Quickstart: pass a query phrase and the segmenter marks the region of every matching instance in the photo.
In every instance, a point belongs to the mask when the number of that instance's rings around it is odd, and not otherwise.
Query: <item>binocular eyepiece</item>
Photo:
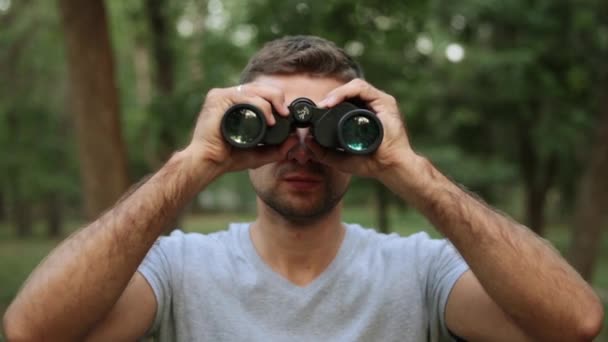
[[[311,127],[312,135],[317,143],[324,147],[355,154],[371,154],[379,147],[383,137],[383,128],[380,121],[373,112],[362,108],[351,102],[343,102],[331,108],[318,108],[309,98],[297,98],[288,107],[290,113],[287,117],[281,116],[273,109],[273,115],[276,121],[276,125],[268,126],[262,110],[250,104],[237,104],[228,109],[222,118],[221,129],[224,139],[233,146],[239,148],[250,148],[261,145],[278,145],[285,141],[290,134],[297,128]]]

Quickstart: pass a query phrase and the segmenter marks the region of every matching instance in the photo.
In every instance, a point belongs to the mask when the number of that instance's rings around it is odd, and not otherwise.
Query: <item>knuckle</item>
[[[367,82],[360,78],[355,78],[352,82],[353,85],[360,88],[364,88],[365,87],[370,85]]]
[[[215,98],[220,96],[221,92],[222,92],[221,89],[217,88],[211,88],[207,93],[206,97],[207,99],[211,98]]]
[[[251,82],[243,84],[241,86],[243,90],[246,89],[248,93],[249,92],[256,92],[258,88],[259,84],[260,83],[254,82]]]
[[[253,98],[251,101],[253,105],[257,106],[259,108],[263,111],[265,115],[272,115],[269,113],[272,113],[272,108],[269,102],[261,98]]]
[[[284,97],[284,95],[282,91],[280,89],[276,88],[271,88],[271,96],[277,100],[279,101],[283,101]]]
[[[280,100],[283,98],[283,94],[282,90],[276,87],[272,86],[267,86],[266,85],[265,90],[270,99],[275,100]]]

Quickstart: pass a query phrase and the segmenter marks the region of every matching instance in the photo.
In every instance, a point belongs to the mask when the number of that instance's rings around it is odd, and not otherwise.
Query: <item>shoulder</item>
[[[357,236],[359,241],[359,248],[368,248],[379,251],[386,254],[425,254],[436,250],[449,243],[447,240],[431,238],[427,232],[422,231],[406,236],[402,236],[396,233],[386,234],[378,232],[375,229],[363,227],[357,224],[346,224],[351,233]]]
[[[174,258],[188,258],[195,256],[213,257],[215,255],[222,254],[230,250],[234,250],[234,245],[239,242],[239,235],[242,231],[242,229],[246,229],[246,224],[230,224],[227,230],[206,234],[194,232],[187,232],[177,229],[170,233],[170,235],[161,237],[154,243],[154,249],[160,249],[167,257]]]
[[[422,231],[408,236],[402,236],[395,233],[387,234],[380,233],[375,230],[351,224],[347,226],[351,233],[357,237],[356,240],[355,252],[358,259],[370,259],[380,263],[385,267],[389,267],[400,272],[411,272],[415,270],[422,276],[435,267],[435,264],[439,263],[443,260],[455,258],[460,259],[459,254],[447,239],[438,239],[430,237],[428,233]]]

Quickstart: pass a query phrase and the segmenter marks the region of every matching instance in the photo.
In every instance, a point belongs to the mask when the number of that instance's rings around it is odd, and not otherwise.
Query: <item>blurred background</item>
[[[159,168],[168,157],[187,143],[204,96],[211,87],[234,86],[249,56],[268,40],[288,34],[315,34],[334,41],[363,65],[368,81],[398,98],[415,150],[431,159],[445,174],[552,242],[608,303],[608,163],[608,0],[417,1],[337,0],[107,0],[0,0],[0,316],[34,266],[61,240],[112,205],[130,185]],[[204,190],[185,210],[178,225],[184,230],[206,232],[225,228],[228,222],[253,219],[255,199],[245,172],[226,175]],[[428,222],[384,187],[368,179],[355,179],[346,198],[345,220],[405,235],[423,229],[438,237]],[[608,340],[606,328],[600,340]]]

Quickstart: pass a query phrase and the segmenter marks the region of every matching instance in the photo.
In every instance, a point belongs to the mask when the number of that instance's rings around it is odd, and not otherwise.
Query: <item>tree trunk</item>
[[[151,40],[151,49],[153,53],[154,81],[157,96],[159,96],[159,101],[155,102],[163,104],[159,110],[166,110],[168,102],[170,104],[173,98],[175,85],[174,76],[175,57],[172,46],[173,33],[173,25],[169,11],[168,0],[144,0],[146,17]],[[152,158],[149,158],[157,162],[151,166],[155,169],[160,165],[174,152],[177,147],[177,140],[174,133],[171,128],[171,123],[166,121],[169,117],[165,113],[161,113],[155,117],[161,121],[160,130],[158,133],[159,145]]]
[[[11,203],[9,216],[14,226],[17,237],[23,239],[31,236],[33,231],[32,204],[23,194],[23,190],[21,186],[21,177],[18,171],[17,171],[12,167],[7,170],[8,179],[10,180],[8,189],[11,196],[10,203]]]
[[[18,238],[26,238],[31,236],[33,231],[33,225],[31,205],[29,201],[20,198],[15,201],[14,216],[14,225],[16,229],[16,234]]]
[[[155,79],[158,91],[162,95],[172,95],[174,88],[174,57],[171,44],[171,32],[172,27],[169,14],[166,0],[145,0],[145,4],[146,16],[148,20],[148,26],[150,30],[152,42],[152,49],[154,54],[155,72]]]
[[[9,214],[16,233],[17,237],[22,238],[32,236],[33,226],[32,212],[31,208],[32,204],[24,189],[23,184],[28,184],[24,180],[22,171],[24,166],[16,160],[11,160],[4,171],[7,181],[7,190],[9,197],[9,203],[10,207]],[[6,121],[8,129],[8,147],[10,151],[19,151],[18,145],[20,140],[18,138],[21,133],[21,125],[20,118],[17,112],[10,110],[7,114]]]
[[[19,174],[13,170],[8,170],[9,178],[11,180],[9,183],[11,198],[11,204],[10,217],[15,230],[16,236],[19,238],[26,238],[31,236],[33,231],[33,221],[32,217],[31,202],[23,194],[23,190],[20,184],[21,180]]]
[[[126,151],[121,133],[118,95],[114,73],[114,65],[104,5],[102,0],[83,1],[79,0],[59,0],[59,7],[65,36],[70,77],[71,106],[74,117],[84,191],[85,212],[88,218],[94,218],[113,204],[128,187],[128,182]]]
[[[607,228],[608,220],[608,102],[606,98],[598,128],[596,141],[592,148],[589,162],[580,182],[572,229],[572,235],[568,258],[571,263],[587,281],[591,281],[599,252],[602,232]]]
[[[133,60],[135,76],[135,82],[136,94],[139,106],[144,107],[149,105],[152,94],[152,87],[150,79],[150,60],[147,48],[142,41],[143,40],[139,35],[136,39],[133,51]]]
[[[377,223],[379,231],[386,234],[390,233],[390,229],[388,215],[389,200],[388,196],[388,192],[384,185],[375,181],[376,195]]]
[[[62,232],[63,218],[62,211],[62,207],[60,197],[57,193],[49,193],[45,198],[44,208],[45,212],[45,217],[47,224],[47,236],[50,238],[55,239],[60,237]]]
[[[537,234],[543,237],[545,225],[545,214],[544,216],[547,195],[555,179],[558,161],[557,156],[553,155],[544,163],[535,151],[533,143],[527,131],[523,131],[523,135],[520,140],[520,169],[522,173],[525,189],[525,218],[527,226]]]
[[[0,188],[0,222],[2,222],[6,221],[7,215],[5,194],[2,188]]]

